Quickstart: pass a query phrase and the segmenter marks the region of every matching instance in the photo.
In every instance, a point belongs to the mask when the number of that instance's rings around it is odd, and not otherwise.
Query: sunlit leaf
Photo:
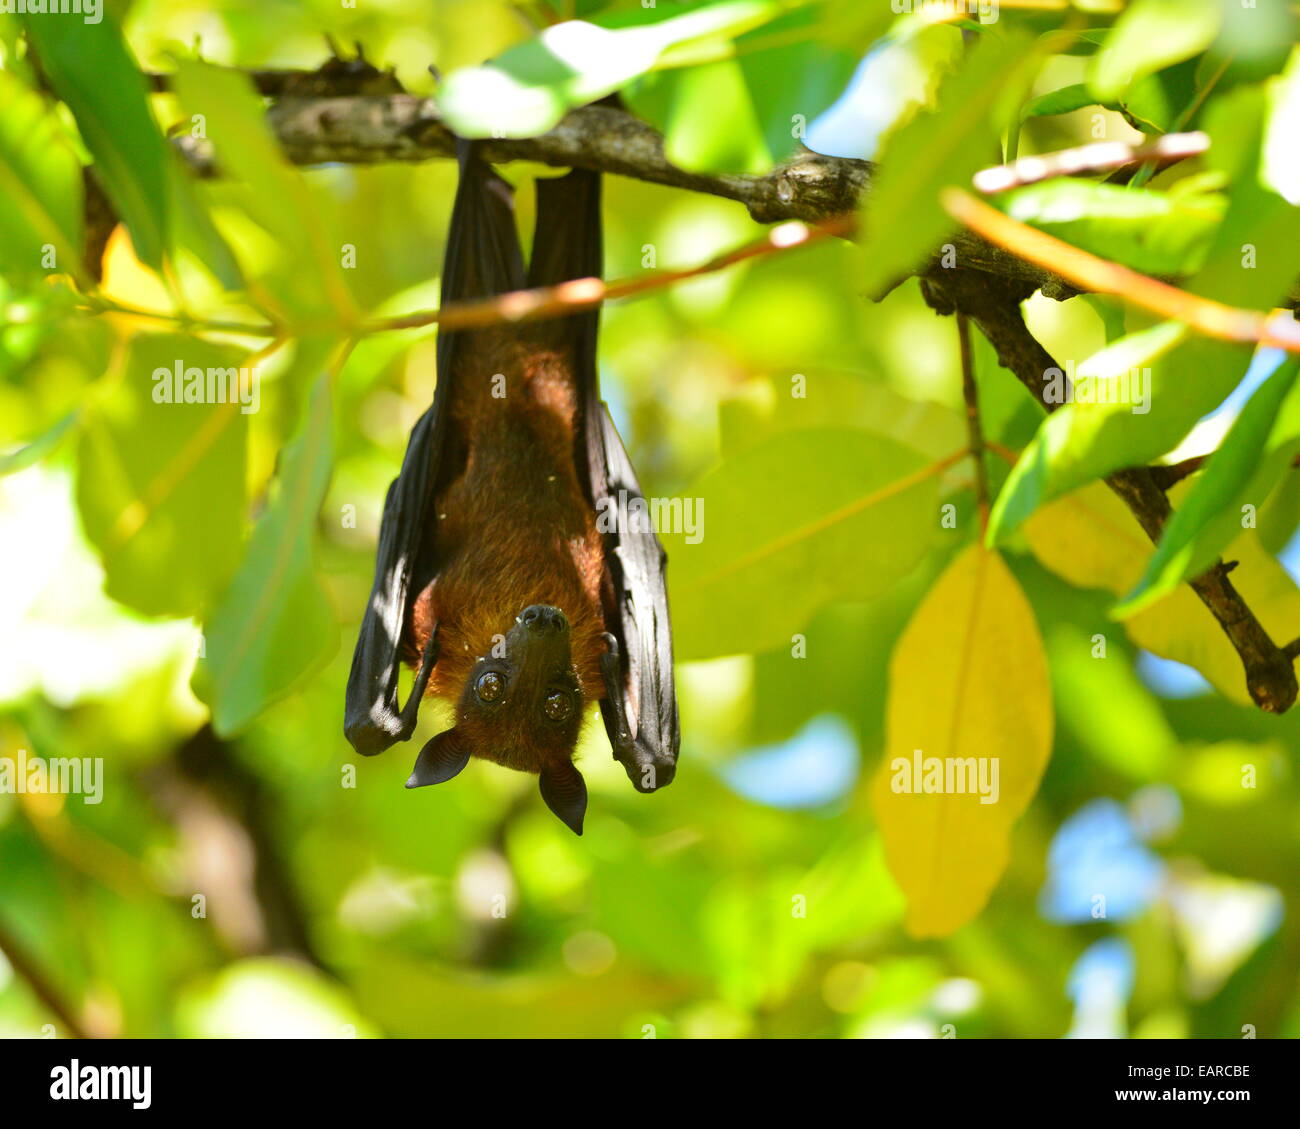
[[[983,36],[959,70],[940,86],[937,111],[920,114],[888,137],[880,157],[880,169],[863,204],[865,285],[869,293],[877,293],[918,265],[925,256],[934,251],[953,224],[939,203],[941,190],[954,185],[966,186],[975,172],[999,158],[1000,117],[1009,112],[1008,92],[1017,95],[1039,59],[1020,35],[1009,35],[1005,39]]]
[[[907,897],[906,925],[913,937],[946,936],[978,915],[1006,867],[1011,829],[1036,793],[1052,749],[1053,717],[1046,655],[1033,611],[1000,556],[975,545],[964,551],[937,581],[897,643],[890,665],[886,750],[872,788],[873,807],[883,836],[889,869]],[[971,776],[959,780],[957,767]]]
[[[1300,207],[1294,207],[1264,183],[1267,95],[1261,87],[1241,87],[1216,102],[1207,114],[1206,129],[1215,140],[1206,158],[1211,167],[1228,177],[1228,209],[1200,272],[1183,285],[1191,291],[1229,305],[1251,309],[1267,309],[1281,302],[1296,278],[1295,259],[1290,250],[1300,243]]]
[[[1023,187],[999,199],[998,204],[1008,215],[1102,258],[1114,260],[1154,275],[1187,274],[1200,265],[1226,205],[1221,196],[1201,193],[1175,194],[1072,179],[1057,179]]]
[[[1043,565],[1078,587],[1102,589],[1121,597],[1132,589],[1142,574],[1153,548],[1130,512],[1106,487],[1095,483],[1051,504],[1030,518],[1023,531],[1035,555]],[[1221,694],[1245,706],[1251,703],[1240,658],[1208,609],[1185,584],[1155,604],[1124,621],[1124,628],[1133,642],[1159,656],[1196,668]],[[1277,561],[1262,549],[1256,530],[1244,530],[1227,548],[1224,555],[1240,563],[1231,575],[1233,584],[1273,639],[1287,641],[1300,635],[1300,589]],[[1182,483],[1169,492],[1176,509],[1188,484]]]
[[[57,94],[65,101],[75,117],[82,139],[94,158],[94,170],[119,215],[127,224],[139,259],[156,269],[160,268],[168,230],[167,156],[162,136],[150,111],[145,83],[116,25],[110,17],[91,24],[74,18],[49,19],[46,15],[29,14],[26,26],[43,68]]]
[[[285,281],[286,292],[279,296],[293,312],[309,322],[328,317],[349,318],[355,309],[343,277],[338,246],[332,244],[301,173],[289,167],[265,122],[263,107],[245,77],[238,72],[186,59],[177,59],[174,82],[180,101],[191,115],[201,115],[205,135],[213,144],[218,164],[226,175],[244,186],[238,199],[255,221],[278,241],[285,262],[295,267]]]
[[[1073,373],[1074,402],[1067,402],[1045,419],[1006,480],[993,506],[988,534],[990,544],[1007,538],[1036,508],[1085,483],[1123,467],[1145,463],[1174,448],[1201,416],[1209,412],[1238,384],[1250,363],[1249,347],[1193,336],[1182,323],[1166,322],[1123,337],[1083,362]],[[1058,404],[1064,396],[1064,379],[1070,372],[1048,372]]]
[[[78,412],[71,412],[43,434],[21,447],[6,454],[0,455],[0,477],[22,470],[39,462],[55,449],[66,434],[77,422]]]
[[[576,19],[556,24],[486,64],[452,72],[439,90],[439,107],[452,129],[462,137],[530,137],[548,131],[572,108],[597,100],[653,69],[670,49],[693,45],[713,37],[728,39],[769,21],[787,6],[780,0],[725,0],[692,8],[662,6],[675,14],[653,23],[611,28]],[[662,10],[644,9],[639,18],[662,16]]]
[[[1096,96],[1103,101],[1115,98],[1127,87],[1148,75],[1200,53],[1212,43],[1222,22],[1221,0],[1134,0],[1124,11],[1095,57],[1089,76],[1089,85]]]
[[[87,535],[99,550],[107,575],[106,589],[110,596],[151,615],[200,615],[231,576],[240,558],[245,514],[245,452],[248,414],[258,393],[257,378],[240,351],[177,335],[141,335],[135,339],[123,365],[120,383],[82,415],[77,500]]]
[[[1158,546],[1138,584],[1113,611],[1119,617],[1129,616],[1174,589],[1178,583],[1205,570],[1242,530],[1242,504],[1260,506],[1280,477],[1289,472],[1295,455],[1300,449],[1300,400],[1293,395],[1299,363],[1279,357],[1276,370],[1252,396],[1201,473],[1190,482],[1183,499],[1167,523]]]
[[[695,659],[772,647],[788,639],[819,606],[833,599],[871,599],[912,568],[931,545],[938,527],[937,478],[916,453],[890,440],[863,431],[824,429],[781,433],[740,453],[687,489],[686,495],[704,500],[702,536],[694,546],[677,537],[664,537],[672,561],[669,576],[678,658]]]
[[[5,108],[0,116],[0,194],[6,203],[0,210],[0,270],[17,280],[41,277],[49,273],[43,248],[47,245],[55,251],[55,269],[81,275],[80,250],[82,235],[82,169],[63,127],[41,98],[8,72],[0,71],[0,104]]]
[[[337,616],[313,566],[313,543],[319,509],[329,482],[333,457],[333,401],[328,375],[318,379],[300,430],[284,452],[275,496],[255,529],[244,562],[205,626],[206,668],[199,673],[196,686],[212,708],[214,729],[223,734],[237,732],[269,705],[301,683],[330,658],[337,644]],[[304,346],[299,365],[305,370],[318,367],[328,346],[317,341]]]

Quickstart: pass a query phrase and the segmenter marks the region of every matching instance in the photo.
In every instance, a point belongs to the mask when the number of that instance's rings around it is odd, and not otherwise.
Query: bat
[[[473,756],[537,775],[544,803],[575,833],[581,836],[588,789],[572,758],[587,702],[597,700],[613,753],[638,791],[654,791],[674,779],[680,740],[665,573],[666,555],[649,524],[617,520],[644,496],[599,390],[597,372],[598,307],[556,319],[438,333],[434,401],[412,430],[399,475],[389,487],[382,516],[373,587],[359,632],[346,692],[345,736],[360,754],[373,755],[414,734],[421,698],[434,695],[455,701],[455,724],[425,743],[406,787],[443,783],[458,774]],[[537,218],[530,264],[526,273],[513,213],[513,191],[470,142],[460,142],[458,187],[451,220],[441,290],[442,305],[603,274],[599,174],[580,169],[537,183]],[[407,700],[399,706],[399,673],[404,662],[416,672]]]

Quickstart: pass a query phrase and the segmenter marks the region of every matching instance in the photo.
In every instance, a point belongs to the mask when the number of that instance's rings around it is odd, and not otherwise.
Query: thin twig
[[[1120,142],[1100,142],[1049,153],[1019,158],[1006,164],[985,169],[975,174],[972,184],[982,194],[991,195],[1051,178],[1114,169],[1150,160],[1167,165],[1205,152],[1210,146],[1210,138],[1203,131],[1179,134],[1167,134],[1146,145],[1135,146]]]
[[[968,319],[965,314],[959,311],[956,316],[962,373],[962,383],[971,456],[975,465],[975,489],[982,537],[987,530],[989,514],[989,489],[987,469],[984,458],[985,444],[982,431]]]
[[[811,227],[795,220],[772,228],[759,239],[692,267],[663,271],[608,282],[592,277],[571,280],[557,285],[510,292],[486,299],[454,303],[442,308],[362,323],[361,333],[409,329],[437,323],[444,329],[461,329],[558,317],[608,301],[642,295],[701,275],[716,272],[749,259],[804,246],[850,232],[856,226],[853,217],[839,217]]]
[[[58,1019],[73,1038],[89,1038],[87,1030],[74,1010],[24,946],[0,923],[0,950],[16,975],[27,983],[35,994]]]
[[[1265,345],[1300,354],[1300,329],[1288,314],[1269,315],[1229,306],[1185,291],[1117,263],[1100,258],[1009,217],[960,189],[949,189],[942,192],[942,203],[951,216],[991,241],[1040,266],[1049,266],[1080,289],[1113,294],[1126,302],[1183,323],[1205,335],[1228,341]]]

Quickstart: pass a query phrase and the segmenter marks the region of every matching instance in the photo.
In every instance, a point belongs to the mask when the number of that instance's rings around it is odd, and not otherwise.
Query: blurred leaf
[[[787,6],[782,0],[724,0],[698,7],[672,6],[675,14],[646,23],[670,8],[644,9],[637,14],[640,25],[612,29],[576,19],[556,24],[483,66],[463,68],[448,75],[439,92],[439,107],[450,127],[461,137],[532,137],[550,130],[571,109],[600,99],[653,69],[669,50],[716,38],[724,41],[771,20]]]
[[[42,435],[16,450],[0,456],[0,477],[23,470],[41,461],[56,448],[64,436],[77,421],[80,413],[74,411],[65,416],[61,420]]]
[[[313,542],[318,515],[332,469],[333,430],[331,381],[328,373],[318,379],[299,432],[283,454],[277,494],[255,528],[246,558],[205,628],[207,670],[199,671],[197,689],[212,709],[214,730],[224,736],[238,732],[270,704],[292,690],[328,661],[337,645],[337,615],[313,568]],[[297,363],[303,372],[318,371],[331,342],[304,342]]]
[[[719,404],[720,451],[725,458],[779,433],[813,428],[850,426],[892,439],[935,461],[950,455],[967,444],[965,423],[954,410],[934,402],[906,398],[884,383],[851,373],[806,373],[805,396],[793,396],[790,389],[769,378],[752,378]]]
[[[181,1038],[347,1038],[372,1036],[377,1032],[362,1018],[344,990],[317,970],[298,962],[272,958],[255,958],[232,963],[207,982],[188,986],[177,1001],[177,1028]]]
[[[77,502],[87,535],[99,551],[107,575],[106,590],[111,597],[151,615],[196,616],[206,609],[234,571],[240,556],[245,508],[245,450],[248,419],[240,404],[242,352],[183,335],[138,335],[131,344],[118,385],[84,414],[79,451]],[[208,396],[207,373],[219,371],[226,401],[218,402]],[[175,388],[176,367],[184,368],[186,381],[182,389]],[[201,397],[205,402],[176,401],[176,394]],[[189,381],[190,370],[202,370],[196,381]]]
[[[1125,505],[1101,484],[1093,484],[1045,507],[1027,521],[1023,531],[1035,556],[1045,566],[1079,588],[1100,588],[1120,597],[1133,589],[1154,549]],[[1166,597],[1123,622],[1132,642],[1162,657],[1196,668],[1222,695],[1243,705],[1251,705],[1240,658],[1211,614],[1187,586],[1181,586]],[[1246,530],[1225,550],[1225,556],[1240,562],[1231,579],[1272,639],[1290,640],[1300,635],[1300,591],[1282,566],[1262,549],[1256,531]],[[1179,483],[1169,494],[1177,509],[1188,483]]]
[[[189,114],[202,115],[206,135],[215,147],[217,161],[225,174],[242,185],[239,201],[253,219],[277,241],[285,261],[295,265],[290,291],[279,296],[304,321],[351,319],[356,309],[343,278],[338,247],[332,245],[301,173],[288,166],[265,121],[263,107],[246,77],[239,72],[177,57],[174,81],[178,98]],[[210,240],[206,225],[197,233]]]
[[[709,172],[764,173],[772,163],[772,155],[764,139],[744,75],[737,60],[722,60],[698,66],[651,75],[627,100],[636,112],[661,128],[665,136],[665,154],[672,163],[691,171]]]
[[[1036,97],[1025,103],[1020,112],[1021,119],[1043,116],[1051,116],[1069,113],[1091,106],[1100,104],[1085,84],[1073,84]],[[1106,108],[1115,108],[1113,104]]]
[[[853,49],[862,51],[876,43],[890,26],[896,15],[892,5],[878,4],[864,4],[859,0],[824,0],[821,10],[819,33],[823,40],[836,44],[847,44]]]
[[[1250,309],[1267,309],[1280,303],[1297,277],[1292,248],[1300,244],[1300,210],[1263,185],[1263,164],[1266,106],[1265,90],[1257,87],[1242,87],[1215,101],[1207,114],[1206,129],[1216,141],[1206,156],[1210,166],[1229,177],[1228,208],[1201,271],[1184,285],[1190,291],[1233,306]]]
[[[1191,127],[1196,116],[1187,116],[1189,109],[1198,103],[1198,61],[1193,59],[1161,70],[1132,84],[1113,102],[1106,103],[1107,108],[1117,108],[1133,127],[1141,132],[1158,134]]]
[[[1110,648],[1103,633],[1087,634],[1071,625],[1059,624],[1050,633],[1048,643],[1054,702],[1061,735],[1069,734],[1098,761],[1114,773],[1145,784],[1164,779],[1176,761],[1179,742],[1150,690],[1144,686],[1134,668],[1130,654],[1123,647]],[[1106,702],[1105,710],[1097,709],[1097,702]]]
[[[966,186],[976,171],[999,158],[1000,109],[1009,90],[1016,94],[1040,59],[1020,35],[1010,35],[1004,40],[991,36],[982,37],[960,69],[945,80],[939,90],[937,111],[919,114],[888,137],[880,158],[880,167],[862,207],[865,286],[869,293],[877,294],[905,274],[936,248],[954,223],[938,203],[941,190],[953,185]]]
[[[168,192],[164,141],[150,110],[145,82],[116,25],[110,18],[92,24],[72,19],[49,19],[42,15],[30,15],[25,25],[43,70],[57,94],[70,107],[86,146],[94,156],[94,170],[116,211],[129,228],[137,256],[155,270],[160,270],[168,226]]]
[[[1224,212],[1225,200],[1220,196],[1203,193],[1171,194],[1152,190],[1071,179],[1058,179],[1020,188],[999,199],[999,207],[1010,216],[1102,258],[1113,260],[1153,275],[1189,274],[1200,264]]]
[[[1279,355],[1274,373],[1256,390],[1202,471],[1191,480],[1184,500],[1167,522],[1157,549],[1137,585],[1112,611],[1117,618],[1126,618],[1173,590],[1183,580],[1203,573],[1242,529],[1242,503],[1260,506],[1278,480],[1290,471],[1295,454],[1300,450],[1300,399],[1292,395],[1300,362]]]
[[[243,288],[242,273],[232,251],[216,227],[200,195],[199,185],[177,154],[171,154],[167,170],[171,196],[172,234],[173,246],[190,250],[226,290],[234,291]]]
[[[0,190],[6,202],[0,213],[0,271],[17,280],[42,278],[49,273],[43,261],[43,247],[48,244],[56,250],[58,268],[81,278],[82,208],[82,167],[63,127],[38,94],[27,89],[8,71],[0,71],[0,104],[5,107],[0,119]]]
[[[818,607],[832,599],[871,599],[912,568],[930,546],[938,527],[937,480],[917,454],[893,441],[861,431],[828,429],[783,433],[746,450],[706,475],[685,493],[704,500],[703,538],[695,546],[666,537],[673,565],[669,572],[678,658],[695,659],[770,648],[789,639]]]
[[[1044,420],[1031,444],[1022,452],[997,497],[990,518],[988,540],[992,545],[1007,538],[1035,509],[1081,485],[1123,467],[1142,464],[1173,449],[1197,420],[1215,407],[1239,383],[1250,361],[1248,347],[1194,336],[1182,323],[1169,321],[1125,336],[1084,361],[1073,375],[1075,401],[1064,404]],[[1057,376],[1056,388],[1063,389],[1064,376]]]
[[[848,47],[844,37],[828,42],[817,39],[817,25],[823,11],[815,4],[786,13],[760,29],[737,38],[737,60],[749,90],[758,123],[773,158],[782,162],[796,150],[808,126],[844,92],[860,61],[861,53]],[[807,38],[790,40],[802,31]]]
[[[973,544],[954,561],[936,583],[898,641],[890,667],[886,749],[871,792],[890,870],[907,897],[906,928],[915,937],[946,936],[981,912],[1007,863],[1010,829],[1032,800],[1051,753],[1053,722],[1047,660],[1032,609],[1000,556]],[[970,774],[986,764],[998,792],[975,793],[973,774],[964,792],[945,784],[945,767],[963,763]],[[930,758],[939,766],[937,788]]]
[[[1284,75],[1268,87],[1269,109],[1262,154],[1262,181],[1290,204],[1300,206],[1300,147],[1294,144],[1296,137],[1300,135],[1300,52],[1293,56]]]
[[[1126,7],[1094,59],[1089,75],[1089,85],[1100,101],[1113,100],[1144,77],[1202,52],[1213,42],[1222,21],[1221,0],[1135,0]]]

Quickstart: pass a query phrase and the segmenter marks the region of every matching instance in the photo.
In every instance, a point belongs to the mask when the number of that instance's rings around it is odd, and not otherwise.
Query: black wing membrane
[[[437,548],[430,531],[434,499],[443,464],[457,354],[467,332],[439,332],[437,347],[437,379],[433,403],[413,428],[399,475],[388,490],[380,530],[374,583],[355,649],[346,692],[345,736],[359,753],[371,756],[412,735],[416,725],[419,705],[437,657],[437,631],[432,632],[405,706],[397,704],[403,640],[414,598],[437,574]],[[460,177],[451,220],[441,288],[441,304],[489,296],[524,286],[524,270],[513,214],[512,189],[478,155],[472,143],[459,143]]]
[[[604,610],[612,644],[604,664],[606,696],[599,704],[613,751],[638,791],[651,791],[670,782],[675,772],[680,737],[665,577],[666,555],[648,521],[645,529],[626,529],[621,522],[605,536],[605,557],[611,581]],[[603,268],[599,174],[576,169],[564,177],[538,182],[537,222],[528,281],[531,286],[551,285],[576,278],[601,276]],[[567,317],[561,324],[572,337],[576,368],[582,389],[582,414],[575,453],[594,506],[601,502],[617,505],[619,514],[643,495],[618,433],[599,394],[597,364],[598,308]]]

